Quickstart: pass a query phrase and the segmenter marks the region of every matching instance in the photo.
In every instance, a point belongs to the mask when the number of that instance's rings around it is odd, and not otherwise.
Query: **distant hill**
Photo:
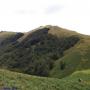
[[[43,76],[48,77],[63,78],[70,75],[74,72],[78,71],[79,70],[83,70],[90,69],[90,36],[83,35],[76,32],[61,28],[57,26],[53,26],[47,25],[48,26],[43,26],[29,32],[25,33],[20,33],[14,32],[16,33],[10,32],[0,32],[0,68],[18,72],[24,73],[32,75]]]

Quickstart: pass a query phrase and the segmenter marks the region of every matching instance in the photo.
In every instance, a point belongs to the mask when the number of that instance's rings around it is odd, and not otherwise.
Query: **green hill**
[[[46,26],[42,26],[33,30],[29,32],[24,33],[16,32],[11,32],[1,31],[0,34],[0,90],[14,90],[12,89],[19,90],[90,90],[90,36],[86,35],[79,34],[79,33],[62,28],[61,28],[57,26],[52,26],[48,25]]]
[[[0,34],[0,49],[2,49],[9,45],[11,43],[15,43],[17,39],[18,39],[24,35],[23,33],[18,33],[20,32],[16,33],[18,32],[13,32],[1,31]]]
[[[7,89],[12,90],[12,88],[16,90],[90,90],[90,70],[80,71],[78,71],[74,73],[68,77],[67,77],[63,79],[49,78],[45,77],[41,77],[33,76],[25,74],[18,73],[5,70],[2,70],[1,68],[0,73],[0,90],[2,89],[3,90],[5,88],[9,88]]]
[[[57,26],[52,26],[48,25],[46,26],[40,27],[36,29],[26,33],[1,32],[0,37],[2,45],[1,47],[0,45],[0,68],[15,71],[32,75],[42,76],[49,77],[62,78],[72,74],[74,72],[79,70],[83,70],[90,69],[90,36],[83,35],[76,32],[61,28]],[[3,36],[5,35],[2,33],[6,33],[7,35]],[[3,40],[2,37],[5,37]]]
[[[64,52],[64,57],[56,61],[54,69],[51,71],[51,75],[52,77],[56,77],[61,78],[71,74],[73,72],[79,70],[83,70],[90,69],[90,37],[86,36],[82,36],[84,37],[79,41],[80,42],[75,45],[75,46]],[[60,70],[60,62],[64,62],[65,64],[65,66],[64,70]]]

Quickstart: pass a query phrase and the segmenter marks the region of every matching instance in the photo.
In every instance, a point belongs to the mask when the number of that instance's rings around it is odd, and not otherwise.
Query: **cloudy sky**
[[[40,26],[47,25],[58,25],[58,26],[73,30],[76,30],[78,32],[90,35],[90,0],[0,0],[0,30],[6,31],[20,31],[24,32],[29,31]]]

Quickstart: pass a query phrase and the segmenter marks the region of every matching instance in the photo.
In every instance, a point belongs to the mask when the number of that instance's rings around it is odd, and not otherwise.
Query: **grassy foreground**
[[[2,70],[1,68],[0,73],[0,89],[7,87],[5,88],[18,88],[14,90],[90,90],[90,70],[80,71],[78,71],[67,77],[62,79],[50,78],[44,77],[30,76],[32,75],[23,74],[15,72],[8,71],[6,70]],[[11,90],[13,89],[9,89]]]

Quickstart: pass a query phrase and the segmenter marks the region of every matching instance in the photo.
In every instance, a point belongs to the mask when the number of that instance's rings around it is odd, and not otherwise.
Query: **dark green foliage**
[[[55,61],[62,57],[63,57],[63,55],[64,51],[75,45],[79,40],[79,37],[78,36],[62,37],[64,38],[60,37],[62,38],[49,34],[48,31],[50,29],[46,28],[43,28],[45,29],[40,29],[30,34],[31,35],[27,37],[29,38],[24,38],[26,39],[21,42],[15,41],[17,40],[15,39],[19,37],[17,35],[16,38],[11,39],[12,43],[7,46],[8,47],[3,48],[3,51],[0,51],[0,66],[3,67],[7,68],[11,70],[19,71],[25,73],[31,74],[33,75],[44,76],[48,76],[49,73],[51,69],[53,69]],[[62,70],[65,68],[65,63],[62,62],[60,65]],[[13,45],[13,41],[15,42]],[[21,33],[20,37],[22,35]]]
[[[50,58],[53,60],[55,60],[59,59],[59,56],[57,54],[53,54]]]
[[[0,46],[5,46],[11,43],[14,44],[18,41],[15,41],[24,35],[23,33],[15,33],[17,34],[13,35],[12,36],[7,38],[1,42]]]
[[[65,65],[66,65],[64,61],[60,61],[60,69],[63,70],[65,69]]]

